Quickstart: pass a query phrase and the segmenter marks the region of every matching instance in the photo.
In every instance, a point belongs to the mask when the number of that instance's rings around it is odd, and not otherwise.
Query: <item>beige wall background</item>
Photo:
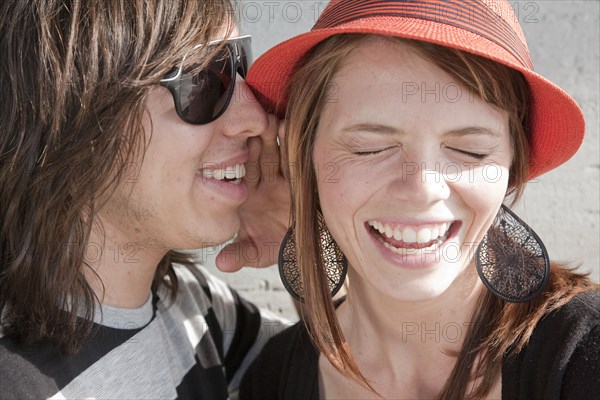
[[[544,1],[511,1],[527,38],[536,71],[560,86],[582,106],[587,125],[584,142],[577,155],[563,166],[529,183],[523,198],[515,210],[540,236],[548,249],[551,259],[569,262],[590,273],[595,282],[600,282],[600,160],[599,128],[600,68],[600,2],[593,0],[565,1],[548,0]],[[295,35],[309,30],[328,1],[244,1],[236,1],[236,10],[242,34],[252,34],[255,59],[272,46]],[[250,300],[289,318],[297,318],[292,302],[281,284],[276,267],[259,270],[247,268],[235,274],[220,273],[214,266],[214,249],[204,249],[199,254],[207,267]]]

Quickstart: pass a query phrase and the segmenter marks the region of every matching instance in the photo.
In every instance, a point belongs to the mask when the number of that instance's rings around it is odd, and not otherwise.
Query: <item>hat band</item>
[[[534,69],[526,45],[521,41],[513,28],[499,15],[480,1],[476,0],[463,1],[457,2],[428,0],[403,0],[391,2],[383,0],[347,0],[338,2],[327,7],[312,30],[331,28],[357,20],[374,17],[402,17],[426,20],[456,27],[476,34],[502,47],[529,69]],[[516,16],[511,11],[510,15],[516,20]]]

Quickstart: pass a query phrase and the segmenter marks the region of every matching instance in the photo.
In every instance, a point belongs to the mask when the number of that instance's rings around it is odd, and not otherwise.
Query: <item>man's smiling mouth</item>
[[[208,179],[213,179],[235,184],[241,183],[242,179],[246,174],[246,170],[244,164],[239,163],[232,166],[227,166],[226,168],[216,169],[212,168],[210,169],[206,168],[201,170],[202,177]]]

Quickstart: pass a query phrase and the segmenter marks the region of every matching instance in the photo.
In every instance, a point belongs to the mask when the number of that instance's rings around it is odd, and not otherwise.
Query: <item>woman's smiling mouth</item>
[[[450,221],[438,223],[432,223],[416,225],[408,225],[396,223],[387,223],[377,220],[369,220],[366,225],[369,232],[380,244],[388,250],[397,255],[403,256],[402,263],[417,264],[428,263],[428,259],[427,255],[434,255],[440,248],[458,229],[460,225],[460,221]]]

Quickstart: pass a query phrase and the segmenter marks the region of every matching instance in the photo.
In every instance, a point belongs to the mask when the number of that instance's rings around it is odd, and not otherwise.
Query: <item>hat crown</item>
[[[248,73],[247,81],[265,107],[283,118],[288,100],[289,80],[302,60],[315,46],[333,36],[340,34],[376,34],[432,43],[470,53],[500,63],[521,73],[528,83],[531,95],[530,109],[529,146],[530,150],[528,180],[536,177],[564,163],[578,150],[584,137],[585,123],[581,110],[573,99],[560,88],[534,72],[525,39],[517,18],[510,4],[503,0],[332,0],[324,10],[311,32],[304,33],[278,45],[259,58]]]
[[[326,7],[314,26],[312,31],[330,28],[341,27],[349,23],[363,22],[366,29],[370,25],[376,29],[378,22],[384,21],[388,28],[392,25],[394,20],[419,19],[435,24],[447,25],[473,33],[485,38],[500,46],[510,53],[520,65],[528,69],[533,69],[533,64],[530,57],[526,40],[513,9],[507,0],[332,0]],[[404,29],[404,25],[398,23],[398,29]]]

